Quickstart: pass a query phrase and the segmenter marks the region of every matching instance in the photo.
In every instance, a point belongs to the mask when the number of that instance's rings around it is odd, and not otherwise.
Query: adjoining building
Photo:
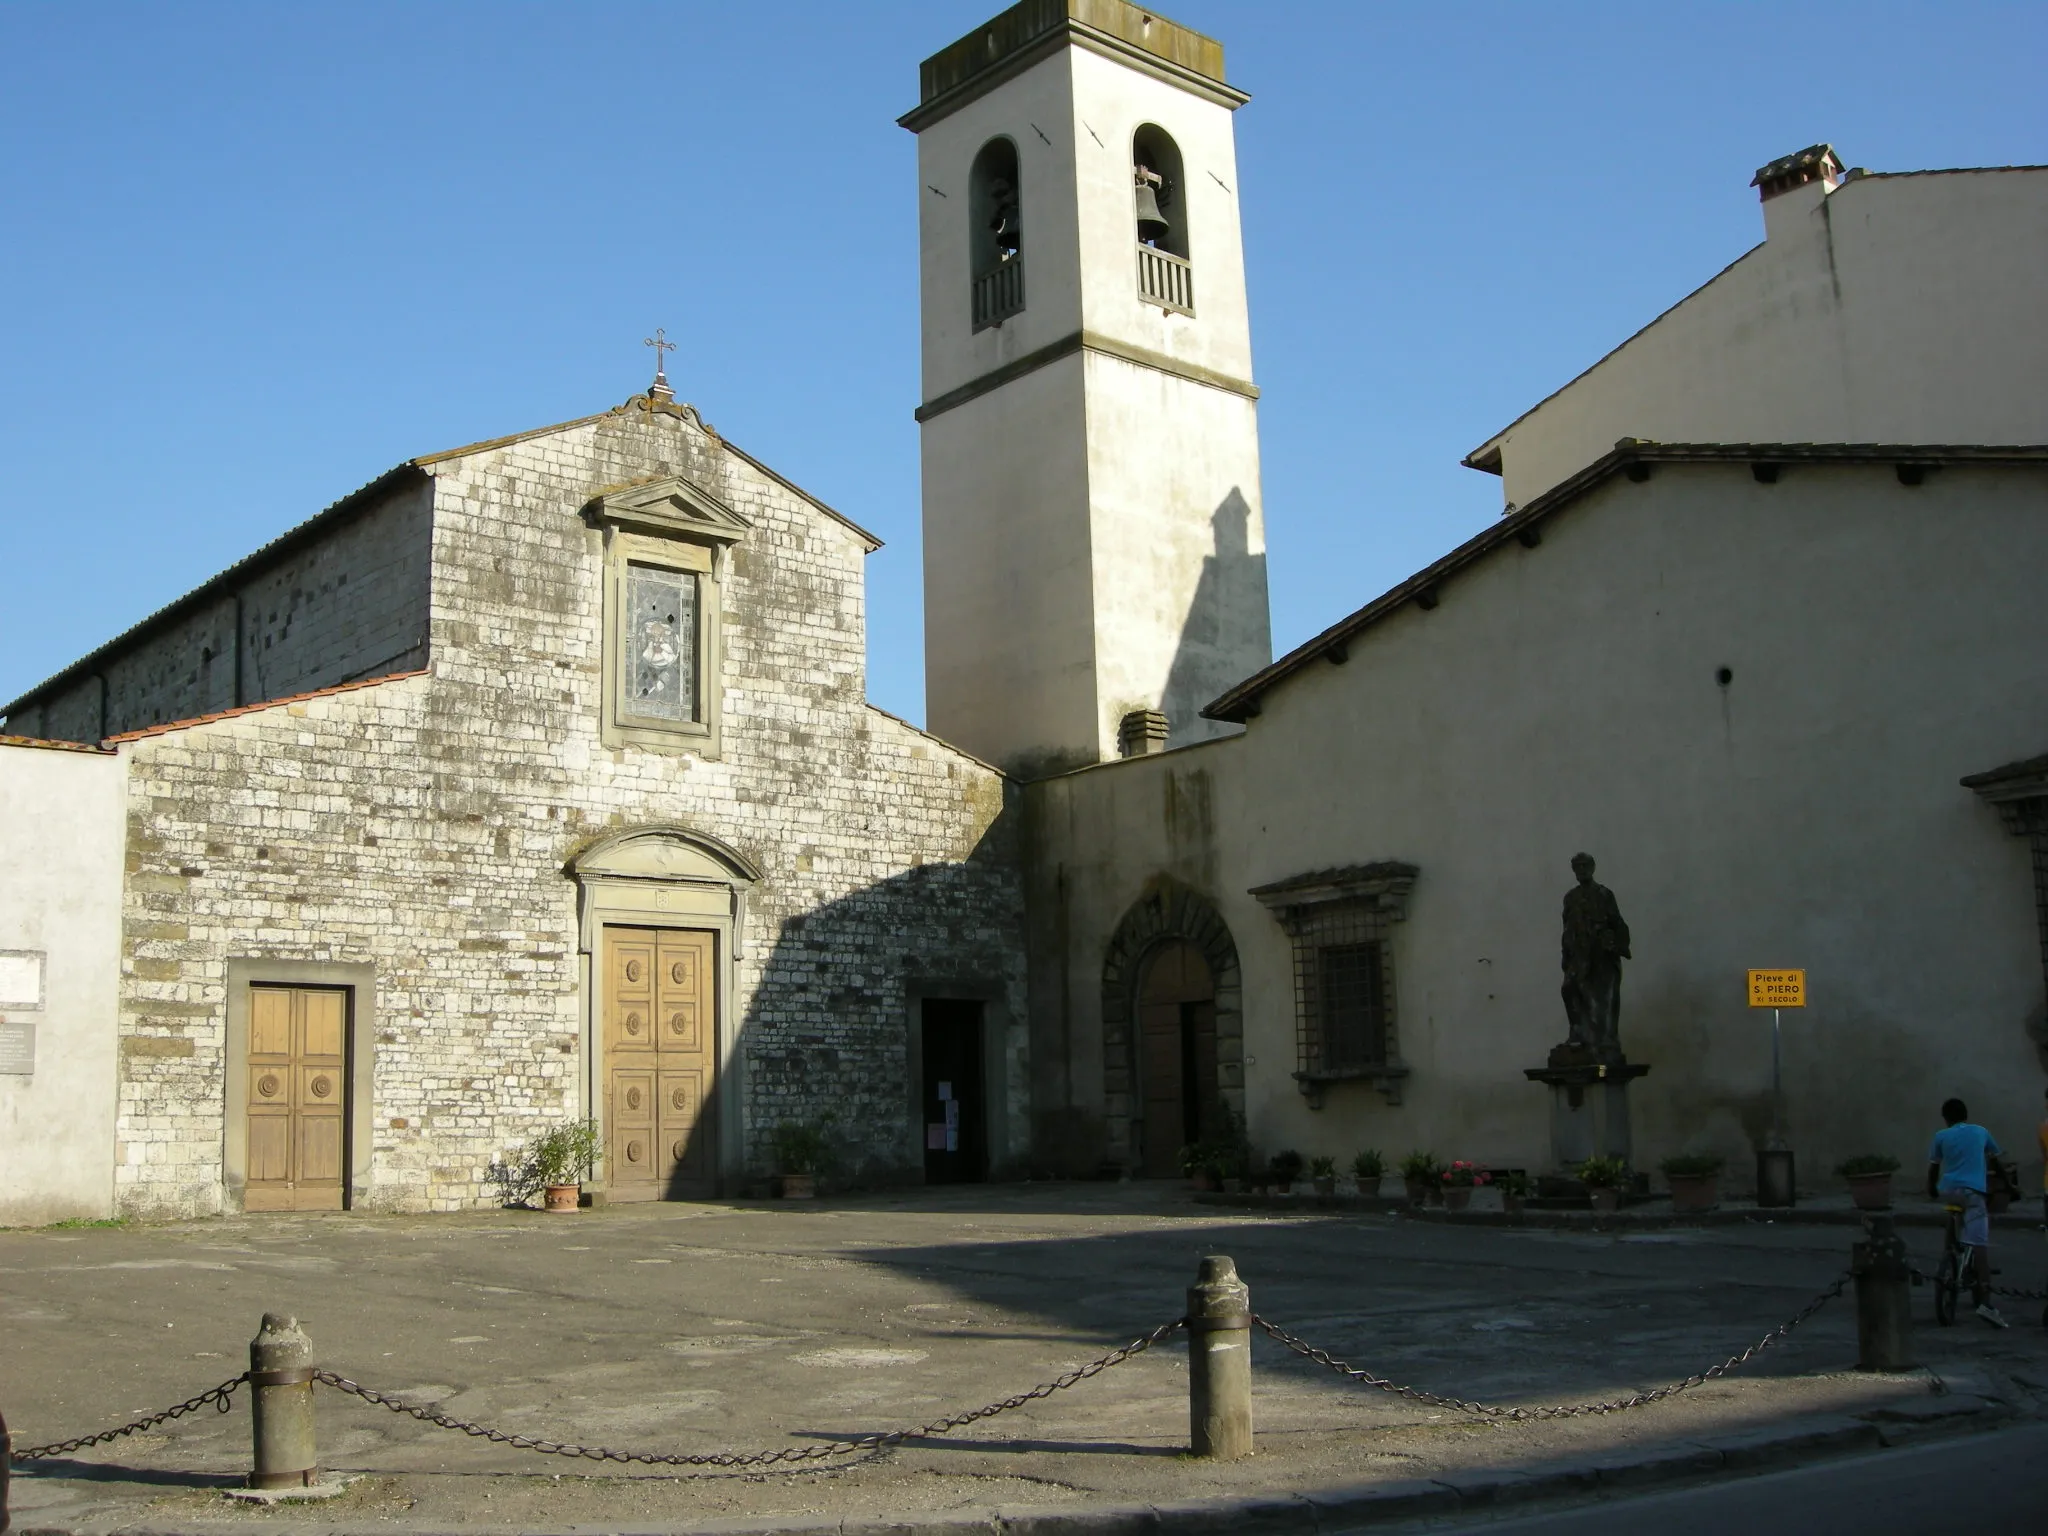
[[[853,1172],[872,1181],[1177,1171],[1181,1148],[1239,1117],[1262,1152],[1431,1151],[1540,1172],[1559,1163],[1551,1094],[1526,1076],[1563,1037],[1559,899],[1590,852],[1631,936],[1619,995],[1639,1164],[1682,1149],[1744,1159],[1771,1129],[1769,1027],[1743,996],[1747,968],[1804,968],[1811,1004],[1785,1027],[1785,1126],[1809,1183],[1850,1152],[1917,1156],[1935,1103],[1954,1092],[2015,1141],[2048,1066],[2048,608],[2038,594],[2048,557],[2048,168],[1863,175],[1819,145],[1758,171],[1767,240],[1467,457],[1504,481],[1501,520],[1275,662],[1270,654],[1256,417],[1228,85],[1221,45],[1122,0],[1027,0],[925,62],[915,109],[922,207],[928,735],[865,703],[863,561],[876,540],[715,433],[665,382],[598,416],[409,461],[6,706],[0,852],[30,876],[0,889],[0,1130],[33,1186],[0,1198],[0,1219],[279,1208],[459,1209],[498,1198],[497,1171],[540,1129],[586,1115],[602,1125],[606,1199],[732,1193],[771,1171],[777,1126],[830,1124]]]

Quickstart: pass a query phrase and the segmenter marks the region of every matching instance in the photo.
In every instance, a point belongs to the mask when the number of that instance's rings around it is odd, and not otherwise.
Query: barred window
[[[636,563],[628,564],[624,651],[629,664],[622,669],[627,689],[624,714],[673,721],[697,720],[698,577],[695,573]]]
[[[1391,930],[1405,915],[1405,899],[1416,874],[1415,866],[1390,861],[1305,874],[1251,891],[1273,913],[1293,941],[1298,1064],[1294,1077],[1313,1107],[1319,1107],[1326,1086],[1348,1080],[1368,1080],[1391,1102],[1399,1102],[1401,1083],[1408,1071],[1399,1054]]]
[[[1314,1054],[1331,1070],[1355,1069],[1379,1064],[1386,1056],[1384,1032],[1385,1012],[1381,990],[1383,968],[1379,942],[1371,940],[1351,943],[1326,943],[1315,947],[1315,996],[1311,1007],[1301,1011],[1313,1017],[1316,1037]]]

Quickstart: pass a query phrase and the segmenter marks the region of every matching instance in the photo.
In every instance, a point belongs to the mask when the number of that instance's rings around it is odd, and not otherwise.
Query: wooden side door
[[[343,1209],[346,1177],[349,1079],[347,1059],[348,994],[340,989],[258,986],[251,988],[249,1020],[246,1211]]]
[[[1148,962],[1139,990],[1138,1015],[1144,1119],[1141,1169],[1148,1177],[1169,1177],[1179,1174],[1179,1154],[1185,1144],[1201,1139],[1209,1128],[1203,1123],[1217,1097],[1213,980],[1201,951],[1186,942],[1173,942],[1156,951]]]
[[[715,1193],[715,934],[692,930],[609,927],[604,930],[604,1026],[607,1179],[611,1197],[623,1200],[696,1197]]]

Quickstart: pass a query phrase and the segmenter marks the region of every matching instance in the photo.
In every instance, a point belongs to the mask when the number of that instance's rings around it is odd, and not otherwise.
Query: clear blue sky
[[[6,699],[402,458],[601,410],[645,385],[653,327],[680,341],[671,378],[722,432],[889,541],[869,563],[871,697],[921,720],[914,142],[892,119],[915,102],[917,62],[1002,7],[997,0],[750,4],[38,4],[0,3],[0,275],[7,313],[0,362],[0,700]],[[2048,8],[2037,4],[1391,5],[1176,0],[1167,14],[1225,40],[1231,79],[1254,96],[1236,118],[1258,380],[1276,649],[1285,651],[1495,517],[1499,482],[1457,466],[1460,455],[1761,238],[1753,168],[1819,139],[1871,170],[2048,162]]]

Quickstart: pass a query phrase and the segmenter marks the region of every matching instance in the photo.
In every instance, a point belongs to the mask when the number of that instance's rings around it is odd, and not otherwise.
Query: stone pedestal
[[[1598,1060],[1563,1046],[1554,1049],[1546,1067],[1525,1069],[1525,1076],[1551,1089],[1551,1154],[1554,1167],[1567,1172],[1591,1157],[1618,1157],[1633,1164],[1632,1141],[1627,1091],[1631,1082],[1647,1074],[1650,1067],[1620,1059]]]

